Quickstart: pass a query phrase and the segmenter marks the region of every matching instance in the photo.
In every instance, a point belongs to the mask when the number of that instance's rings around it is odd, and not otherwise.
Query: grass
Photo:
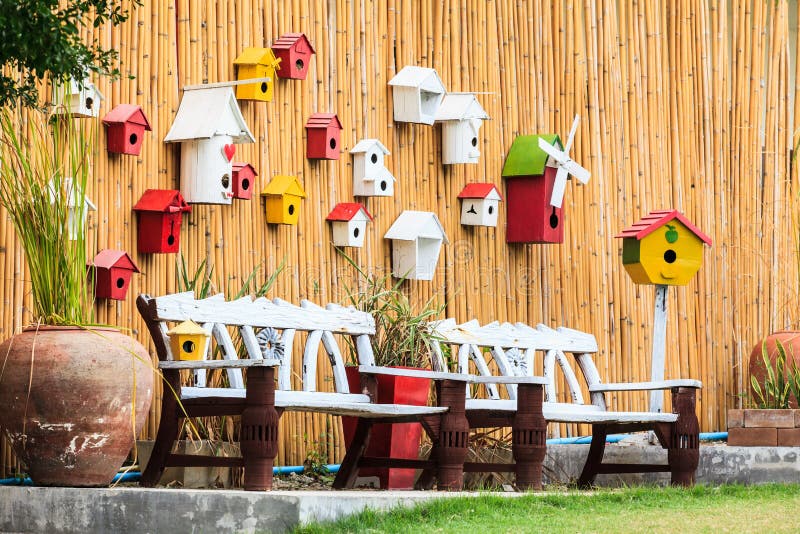
[[[297,533],[373,532],[449,532],[460,533],[509,532],[737,532],[796,532],[800,529],[795,514],[800,506],[800,484],[785,485],[771,484],[759,486],[728,485],[719,487],[697,486],[691,489],[640,487],[615,490],[599,490],[595,492],[549,493],[541,496],[529,495],[512,498],[488,495],[438,500],[411,508],[382,513],[367,511],[337,522],[313,524],[297,529]]]

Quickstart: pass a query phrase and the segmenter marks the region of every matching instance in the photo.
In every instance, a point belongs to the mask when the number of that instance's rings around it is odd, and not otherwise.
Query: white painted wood
[[[423,280],[432,280],[440,253],[442,242],[449,243],[443,227],[435,213],[405,210],[399,216],[385,234],[384,238],[392,241],[392,253],[393,277]]]
[[[492,375],[487,365],[482,352],[479,346],[474,344],[468,344],[470,355],[478,371],[480,376],[490,377]],[[500,397],[497,386],[493,383],[489,383],[485,385],[488,397],[492,399],[499,399]]]
[[[505,352],[501,346],[493,346],[490,350],[492,356],[498,367],[499,373],[504,376],[509,377],[517,376],[517,374],[506,356]],[[513,400],[516,399],[517,390],[515,383],[508,382],[506,388],[509,399]]]
[[[180,142],[199,139],[209,139],[217,135],[223,135],[231,137],[234,143],[253,143],[255,140],[242,115],[232,87],[228,86],[189,90],[184,92],[178,111],[170,129],[163,142]]]
[[[208,335],[206,339],[206,343],[204,349],[200,351],[202,355],[203,360],[211,360],[213,357],[213,349],[211,341],[213,333],[214,322],[204,322],[202,327]],[[194,378],[194,384],[199,387],[206,387],[206,369],[197,369],[193,372]]]
[[[355,344],[359,362],[364,365],[375,365],[375,360],[370,338],[368,335],[361,335],[359,336],[355,336]]]
[[[302,368],[303,391],[316,391],[316,383],[317,365],[319,346],[323,336],[324,330],[314,330],[308,334],[304,348]]]
[[[390,154],[389,150],[378,139],[362,139],[349,151],[353,156],[353,196],[393,196],[395,179],[385,166],[385,156]]]
[[[345,370],[345,365],[340,348],[336,342],[334,335],[327,331],[323,333],[322,340],[323,345],[328,355],[334,377],[336,391],[342,393],[349,393],[349,387]]]
[[[349,247],[362,248],[365,240],[366,230],[368,219],[364,216],[347,221],[331,221],[332,231],[332,241],[335,246],[344,247]]]
[[[432,125],[436,118],[437,113],[444,97],[446,90],[435,69],[415,66],[406,66],[393,77],[388,83],[393,89],[393,109],[395,122],[408,122]]]
[[[431,347],[433,355],[432,360],[432,369],[439,372],[443,372],[447,371],[447,367],[441,345],[439,342],[434,342]]]
[[[65,114],[68,112],[74,117],[94,118],[98,117],[102,103],[105,99],[103,95],[89,79],[84,80],[82,89],[74,79],[70,79],[68,83],[63,86],[55,86],[53,92],[53,115],[60,115]]]
[[[233,143],[233,138],[226,135],[217,135],[209,139],[188,140],[181,143],[180,186],[181,194],[187,202],[195,204],[218,204],[227,205],[231,204],[233,195],[232,188],[233,177],[232,161],[228,160],[224,152],[224,146]]]
[[[576,114],[567,142],[564,146],[564,150],[559,150],[558,147],[549,143],[544,139],[540,137],[538,141],[539,148],[548,154],[551,160],[555,162],[558,168],[552,193],[550,204],[556,208],[560,208],[563,202],[564,193],[568,176],[571,175],[583,183],[588,182],[590,175],[589,171],[582,167],[576,162],[570,158],[568,154],[574,139],[577,129],[580,117]]]
[[[590,392],[621,391],[643,391],[664,390],[676,387],[684,387],[702,389],[702,381],[690,379],[673,379],[656,382],[620,383],[614,383],[596,384],[588,387]]]
[[[442,164],[477,164],[480,156],[479,139],[479,131],[483,121],[490,118],[478,101],[474,94],[466,93],[446,94],[437,113],[436,122],[442,122]]]
[[[668,290],[668,286],[664,285],[657,285],[655,302],[653,340],[651,366],[651,382],[661,382],[664,378],[665,357],[666,343],[666,331],[667,317],[666,313]],[[653,412],[662,412],[664,404],[664,395],[662,390],[655,390],[650,393],[649,404],[649,410]]]
[[[573,402],[579,404],[583,404],[584,402],[579,383],[576,376],[563,351],[556,351],[556,359],[561,369],[570,392]]]
[[[278,388],[282,390],[292,390],[292,386],[291,381],[293,365],[293,353],[296,330],[288,328],[282,331],[281,338],[284,348],[283,364],[279,370],[278,375]]]
[[[273,78],[269,77],[261,77],[257,78],[252,78],[248,79],[217,82],[184,86],[182,90],[187,91],[202,89],[225,87],[230,87],[254,83],[271,82]]]
[[[446,380],[461,381],[467,383],[474,383],[475,377],[467,374],[439,372],[420,369],[406,369],[386,367],[361,365],[359,368],[359,373],[372,374],[376,374],[390,376],[398,376],[409,377],[426,378],[434,380]]]
[[[172,352],[168,333],[169,329],[168,325],[164,322],[158,322],[158,329],[162,338],[162,342],[165,347],[166,351],[166,355],[167,361],[176,361]]]
[[[547,383],[545,387],[545,401],[550,402],[556,402],[557,398],[555,380],[555,371],[556,349],[548,350],[544,358],[544,377],[547,378]]]
[[[543,407],[543,415],[548,422],[565,423],[630,423],[673,422],[677,420],[677,414],[645,412],[611,412],[599,410],[594,405],[572,405],[565,403],[554,403],[544,402]],[[469,399],[465,402],[467,411],[501,412],[514,413],[517,409],[517,401],[506,400]]]
[[[475,226],[496,227],[497,225],[499,210],[499,200],[493,199],[481,199],[465,198],[461,200],[461,216],[460,223],[463,225]]]
[[[224,324],[220,323],[215,323],[212,328],[212,331],[218,344],[221,347],[224,360],[239,360],[238,355],[228,330]],[[230,386],[234,388],[244,388],[244,381],[241,373],[238,369],[230,368],[227,370]]]
[[[492,375],[488,376],[471,376],[471,383],[482,384],[512,384],[516,385],[523,384],[531,384],[546,385],[547,381],[546,377],[528,376],[523,377],[517,376],[499,376]]]
[[[240,360],[196,360],[160,361],[158,367],[162,369],[200,369],[204,370],[217,369],[240,369],[254,367],[276,367],[281,365],[280,360],[269,359],[251,360],[238,359]],[[209,391],[213,388],[196,387],[194,388],[181,388],[184,389],[193,389]],[[225,391],[230,391],[238,388],[220,388]]]
[[[254,331],[252,327],[248,325],[244,325],[239,328],[240,335],[246,350],[250,359],[262,359],[263,355]]]
[[[574,355],[579,367],[590,390],[593,385],[597,385],[603,383],[596,366],[590,353],[582,353]],[[608,409],[603,392],[590,392],[592,404],[597,406],[604,410]]]

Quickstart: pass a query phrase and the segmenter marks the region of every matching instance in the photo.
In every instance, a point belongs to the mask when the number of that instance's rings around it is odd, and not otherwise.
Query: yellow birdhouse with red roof
[[[272,101],[274,89],[274,81],[280,60],[276,58],[272,50],[268,48],[259,48],[251,47],[245,49],[234,61],[237,71],[237,81],[264,78],[270,78],[269,81],[262,80],[257,82],[238,85],[236,89],[236,99],[241,100]]]
[[[623,266],[636,284],[669,285],[686,285],[701,267],[703,260],[703,244],[711,246],[711,238],[702,232],[677,210],[661,210],[652,212],[616,236],[623,239]]]

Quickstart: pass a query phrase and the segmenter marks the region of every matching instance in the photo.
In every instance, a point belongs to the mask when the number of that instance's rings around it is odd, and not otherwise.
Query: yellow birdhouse
[[[703,244],[712,245],[711,239],[690,222],[686,217],[676,210],[661,210],[653,212],[623,231],[615,237],[623,239],[623,266],[636,284],[669,285],[686,285],[701,267],[703,259]]]
[[[190,320],[181,323],[168,332],[171,350],[174,358],[178,360],[203,360],[207,351],[207,346],[210,339],[210,334],[199,325]]]
[[[268,224],[279,224],[296,225],[299,219],[300,205],[302,199],[306,197],[306,194],[295,176],[278,175],[271,180],[262,193],[266,200],[266,219]]]
[[[234,60],[234,64],[237,68],[237,80],[244,80],[269,77],[270,81],[262,81],[255,83],[238,85],[236,89],[236,99],[243,100],[271,101],[273,97],[274,80],[280,60],[276,58],[270,48],[247,48]]]

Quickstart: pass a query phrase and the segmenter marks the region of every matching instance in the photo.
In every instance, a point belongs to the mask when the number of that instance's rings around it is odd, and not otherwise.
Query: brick
[[[727,412],[727,424],[728,428],[739,428],[744,427],[744,410],[738,409],[729,409]]]
[[[793,447],[800,446],[800,428],[786,429],[782,428],[777,430],[777,446],[789,446]]]
[[[728,446],[777,446],[777,428],[730,428],[728,436]]]
[[[800,428],[800,410],[793,410],[794,414],[794,419],[795,425],[794,423],[795,428]]]
[[[766,409],[746,409],[744,415],[744,426],[747,428],[795,428],[795,416],[793,410],[783,409],[768,410]]]

